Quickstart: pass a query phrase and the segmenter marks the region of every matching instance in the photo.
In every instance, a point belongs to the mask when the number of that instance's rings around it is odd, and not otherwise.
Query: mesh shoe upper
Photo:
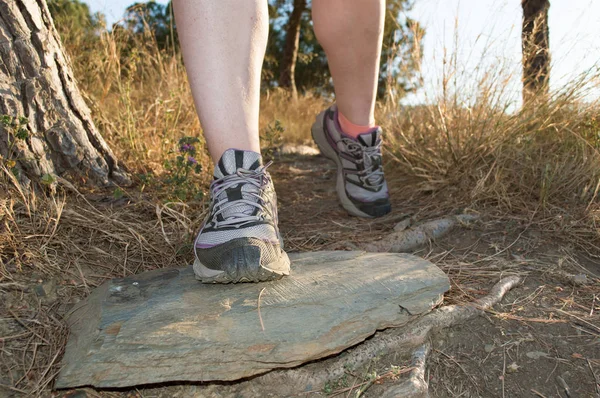
[[[199,250],[208,249],[239,238],[254,238],[280,246],[280,242],[277,224],[276,194],[270,176],[262,162],[260,154],[253,152],[230,149],[224,153],[215,168],[214,175],[215,179],[211,185],[211,202],[209,212],[197,238],[195,244],[196,254],[199,255]]]

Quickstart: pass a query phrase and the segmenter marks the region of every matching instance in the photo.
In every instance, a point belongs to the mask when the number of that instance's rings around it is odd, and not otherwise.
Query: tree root
[[[368,364],[373,358],[391,352],[407,353],[412,351],[412,370],[409,377],[403,379],[402,383],[393,386],[385,393],[384,397],[428,397],[428,384],[424,377],[427,356],[430,350],[429,337],[432,332],[459,324],[482,314],[486,310],[500,301],[508,291],[520,283],[520,277],[512,276],[500,280],[486,296],[466,305],[452,305],[439,308],[424,316],[409,323],[403,327],[390,329],[377,333],[371,338],[359,345],[331,358],[302,366],[294,369],[273,371],[245,382],[243,388],[248,392],[257,393],[262,390],[268,390],[270,394],[280,393],[286,396],[303,391],[318,391],[329,381],[338,379],[344,376],[348,369],[355,369]]]
[[[472,222],[480,218],[476,215],[470,214],[460,214],[462,215],[450,216],[434,220],[427,221],[405,230],[391,233],[378,241],[363,245],[361,248],[369,252],[391,252],[396,253],[409,252],[425,245],[431,240],[439,238],[449,233],[454,227]]]
[[[425,378],[426,360],[431,348],[431,344],[428,342],[418,348],[413,352],[412,363],[413,369],[408,378],[401,383],[386,390],[382,397],[383,398],[395,398],[399,397],[408,398],[426,398],[429,396],[428,391],[428,384]]]

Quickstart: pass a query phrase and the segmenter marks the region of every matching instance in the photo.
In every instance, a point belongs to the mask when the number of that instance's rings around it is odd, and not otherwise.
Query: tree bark
[[[130,178],[118,161],[94,125],[89,108],[85,103],[74,78],[70,62],[64,51],[45,0],[0,0],[0,118],[0,163],[12,170],[22,184],[29,185],[31,181],[47,175],[69,177],[104,186],[116,184],[125,185],[130,184]]]
[[[293,97],[297,99],[297,88],[295,82],[295,68],[297,60],[299,47],[300,30],[302,15],[307,8],[307,4],[306,0],[294,0],[294,8],[289,18],[287,26],[286,39],[280,67],[279,86],[291,90]]]
[[[523,101],[526,102],[536,97],[546,98],[548,93],[549,86],[550,64],[549,37],[548,12],[550,5],[549,0],[522,0],[523,17],[522,24],[522,54],[523,70]]]

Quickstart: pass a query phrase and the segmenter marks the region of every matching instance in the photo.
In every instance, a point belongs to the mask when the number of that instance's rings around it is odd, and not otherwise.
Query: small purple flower
[[[194,150],[194,149],[193,145],[187,144],[182,144],[180,148],[180,152],[184,153],[186,152],[190,152]]]
[[[188,160],[187,158],[189,164],[194,165],[198,163],[196,159],[194,157],[190,156],[188,156]]]

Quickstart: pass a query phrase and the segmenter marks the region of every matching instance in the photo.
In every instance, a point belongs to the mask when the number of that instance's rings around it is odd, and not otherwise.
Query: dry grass
[[[161,172],[164,161],[170,157],[170,152],[176,150],[178,140],[184,136],[197,136],[201,138],[200,129],[186,75],[180,54],[172,51],[160,51],[152,36],[147,35],[139,36],[126,31],[119,30],[112,33],[106,32],[101,35],[97,52],[93,56],[84,52],[85,60],[75,60],[74,64],[80,66],[76,72],[80,78],[83,90],[90,98],[98,126],[118,155],[129,165],[134,165],[135,170],[141,173],[150,172]],[[208,167],[209,162],[206,154],[200,161]]]
[[[280,122],[285,130],[282,134],[282,138],[286,143],[297,144],[312,144],[312,140],[310,136],[310,129],[316,115],[324,109],[329,104],[326,100],[313,94],[309,93],[300,97],[298,101],[294,101],[289,93],[283,90],[276,89],[265,93],[262,98],[261,105],[260,126],[262,132],[276,120]],[[263,139],[263,145],[268,144]]]
[[[28,199],[27,204],[9,197],[0,200],[0,212],[2,216],[0,286],[3,305],[0,309],[0,364],[1,384],[14,391],[23,391],[30,396],[46,390],[58,372],[60,356],[64,347],[66,330],[62,316],[70,306],[89,294],[93,288],[114,277],[122,277],[152,269],[186,265],[192,253],[191,244],[194,230],[203,215],[202,207],[191,208],[183,203],[160,204],[140,198],[108,201],[90,194],[85,197],[71,192],[47,198]]]
[[[0,195],[0,295],[0,389],[31,396],[46,392],[57,372],[66,334],[63,316],[68,308],[106,280],[157,268],[185,265],[191,258],[191,242],[205,210],[202,201],[166,202],[171,187],[162,180],[165,160],[171,159],[181,136],[202,136],[179,53],[159,50],[151,36],[139,37],[120,31],[102,34],[93,50],[77,51],[76,42],[69,47],[81,86],[91,104],[96,122],[115,153],[128,165],[134,174],[157,176],[153,184],[140,179],[120,197],[90,189],[79,192],[66,183],[53,195],[22,193],[4,173]],[[600,255],[597,224],[599,205],[600,173],[598,104],[582,102],[582,85],[577,83],[543,104],[528,104],[519,112],[508,113],[500,95],[502,80],[487,76],[479,85],[479,99],[467,107],[450,96],[439,98],[435,105],[401,109],[383,103],[377,110],[386,130],[387,170],[394,193],[423,218],[440,215],[449,210],[468,207],[486,213],[493,220],[519,220],[529,229],[541,229],[585,249],[592,257]],[[278,119],[285,129],[284,140],[296,143],[308,143],[311,121],[328,101],[310,93],[293,102],[287,94],[276,90],[263,94],[261,127],[264,131]],[[439,253],[420,253],[446,268],[456,287],[451,303],[476,298],[480,281],[495,278],[499,272],[484,261],[476,264],[447,251]],[[338,243],[327,243],[327,239],[353,239],[365,226],[352,221],[331,225],[326,235],[314,230],[319,226],[284,214],[282,220],[294,250],[343,247]],[[212,168],[207,153],[200,151],[205,173],[199,177],[199,186],[205,188]],[[291,174],[280,189],[291,198],[300,177]],[[391,225],[371,225],[374,239]],[[45,284],[54,283],[56,299],[45,296]],[[303,209],[312,216],[322,209]],[[128,57],[125,48],[134,48]]]
[[[493,93],[502,82],[499,78],[487,87],[483,81],[479,87],[482,99],[470,105],[461,104],[450,98],[439,98],[436,104],[409,108],[393,114],[388,126],[388,151],[390,168],[418,180],[417,189],[438,196],[440,200],[450,201],[457,207],[468,207],[524,217],[535,227],[561,234],[584,246],[596,250],[599,236],[597,226],[599,211],[598,192],[600,188],[600,149],[598,116],[600,111],[600,102],[584,102],[585,88],[598,76],[586,76],[585,81],[575,82],[560,93],[542,102],[524,104],[522,108],[511,112],[505,110],[511,106]]]

